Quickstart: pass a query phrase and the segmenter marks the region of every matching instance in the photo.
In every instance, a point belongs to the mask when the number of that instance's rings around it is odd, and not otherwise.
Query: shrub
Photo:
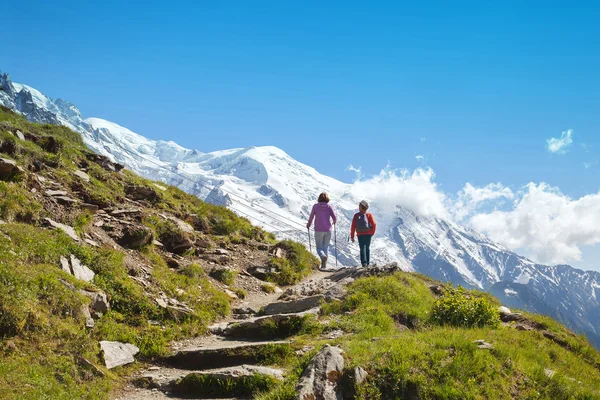
[[[433,322],[442,325],[449,325],[463,327],[482,327],[487,326],[496,327],[500,325],[500,321],[498,311],[488,298],[484,297],[480,297],[466,291],[461,287],[454,289],[448,289],[446,293],[439,299],[435,303],[433,309],[431,318]]]

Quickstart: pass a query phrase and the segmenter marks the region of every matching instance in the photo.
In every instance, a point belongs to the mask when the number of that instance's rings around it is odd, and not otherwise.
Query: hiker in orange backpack
[[[352,242],[355,242],[355,232],[358,237],[360,251],[361,265],[366,268],[370,263],[370,248],[371,240],[376,231],[376,222],[372,214],[367,212],[369,205],[366,200],[362,200],[359,204],[359,212],[354,215],[351,227],[351,233],[350,233]]]

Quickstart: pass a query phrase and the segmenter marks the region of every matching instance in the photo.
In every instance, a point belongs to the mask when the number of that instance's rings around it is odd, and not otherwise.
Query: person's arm
[[[352,221],[351,228],[351,233],[350,233],[352,241],[356,240],[355,239],[355,235],[356,221],[356,214],[355,214]]]
[[[333,221],[334,226],[337,222],[337,220],[333,207],[330,206],[330,215]]]
[[[375,219],[372,214],[369,214],[370,216],[372,228],[372,231],[373,235],[374,235],[376,231],[376,227],[377,225]]]
[[[312,224],[313,220],[315,216],[315,206],[313,206],[307,225],[306,225],[309,230],[310,228],[310,227]]]

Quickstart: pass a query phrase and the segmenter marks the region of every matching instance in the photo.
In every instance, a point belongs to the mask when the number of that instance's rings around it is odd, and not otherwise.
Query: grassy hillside
[[[249,253],[258,265],[271,263],[268,250],[278,245],[273,236],[253,226],[227,209],[210,205],[177,189],[143,179],[88,152],[79,135],[63,127],[27,123],[23,117],[2,108],[0,112],[0,158],[16,161],[20,169],[3,175],[0,183],[0,399],[41,399],[107,398],[109,390],[132,366],[108,372],[103,366],[98,344],[99,340],[113,340],[131,343],[139,347],[142,360],[166,354],[169,341],[205,333],[208,324],[229,313],[231,298],[222,291],[225,284],[210,276],[220,267],[235,264],[241,269]],[[91,301],[80,290],[106,293],[112,309],[97,319],[93,328],[85,328],[85,309]],[[302,256],[284,260],[289,271],[286,278],[290,283],[308,274],[317,261],[300,246],[295,246]],[[87,283],[62,270],[60,258],[76,257],[96,274],[92,282]],[[60,230],[48,229],[45,218],[73,227],[80,238],[77,242]],[[230,271],[229,288],[240,296],[245,294],[244,288],[235,286],[237,272]],[[177,306],[164,308],[155,300],[160,297],[176,301]],[[185,251],[174,254],[166,248],[186,244]],[[63,191],[65,195],[48,195],[49,191]],[[132,214],[119,214],[120,209],[136,211]],[[215,254],[215,249],[222,249],[228,256]],[[108,217],[112,219],[101,227],[97,226]]]
[[[6,109],[0,110],[0,158],[16,162],[18,168],[0,167],[0,399],[104,399],[140,364],[106,370],[100,353],[99,340],[113,340],[130,343],[140,347],[139,361],[159,360],[169,354],[169,342],[206,333],[209,324],[229,314],[231,306],[252,291],[272,292],[276,285],[293,285],[309,274],[318,261],[296,242],[280,241],[224,208],[212,206],[173,187],[145,180],[88,151],[77,134],[63,127],[32,124]],[[348,372],[358,365],[369,373],[364,384],[345,390],[358,399],[600,399],[600,355],[584,339],[550,319],[524,313],[520,321],[501,322],[496,299],[487,294],[452,288],[417,274],[399,272],[390,276],[362,278],[349,284],[345,297],[322,304],[321,315],[290,320],[286,325],[265,326],[265,337],[292,338],[292,343],[276,346],[259,357],[266,365],[278,365],[286,371],[285,380],[259,384],[251,378],[241,392],[261,391],[253,397],[265,400],[294,399],[296,382],[312,356],[326,343],[343,348]],[[76,278],[61,267],[73,256],[96,273],[90,283]],[[93,327],[89,326],[91,300],[88,293],[106,293],[111,310],[92,313]],[[243,273],[251,266],[268,267],[264,278],[274,284],[258,283]],[[74,228],[74,233],[52,228],[53,222]],[[273,249],[281,249],[284,257],[275,257]]]

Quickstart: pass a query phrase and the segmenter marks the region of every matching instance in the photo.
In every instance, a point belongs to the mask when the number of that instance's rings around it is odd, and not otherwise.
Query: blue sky
[[[172,139],[184,146],[205,151],[256,145],[274,145],[324,173],[349,182],[355,176],[345,167],[359,164],[366,175],[379,172],[389,161],[393,167],[431,166],[442,190],[455,193],[468,182],[478,187],[497,182],[517,190],[530,182],[545,182],[574,199],[598,192],[600,165],[600,95],[600,7],[592,2],[483,1],[443,2],[387,2],[329,1],[127,2],[25,1],[2,5],[4,39],[0,53],[0,70],[10,72],[15,81],[26,83],[53,97],[60,97],[75,103],[85,115],[108,119],[153,139]],[[554,154],[548,150],[546,141],[570,129],[572,143]]]

